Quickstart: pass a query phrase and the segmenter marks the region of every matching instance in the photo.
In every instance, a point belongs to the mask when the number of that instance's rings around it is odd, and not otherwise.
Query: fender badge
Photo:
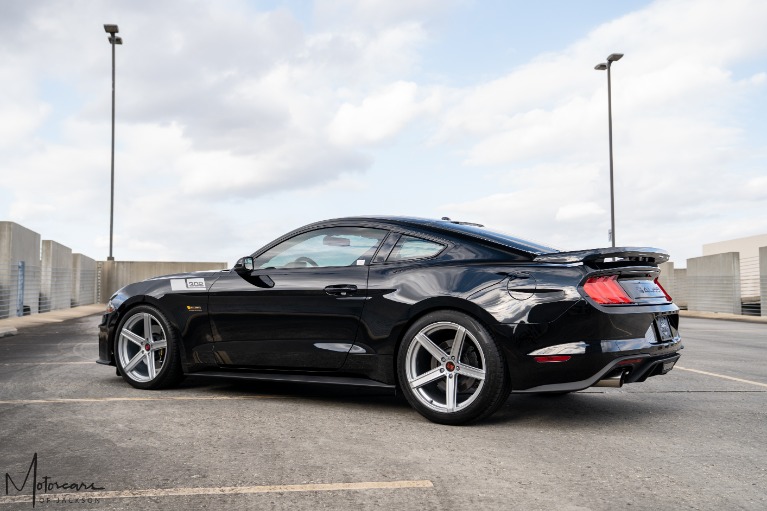
[[[170,279],[171,291],[192,290],[190,289],[206,291],[206,287],[205,278],[188,278],[186,279]]]
[[[202,307],[200,306],[193,306],[189,305],[185,307],[187,308],[187,310],[191,312],[197,312],[202,311]]]

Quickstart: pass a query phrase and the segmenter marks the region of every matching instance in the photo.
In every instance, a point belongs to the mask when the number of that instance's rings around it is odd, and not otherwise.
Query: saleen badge
[[[170,282],[172,291],[177,291],[193,289],[206,290],[205,278],[189,278],[187,279],[171,279]]]

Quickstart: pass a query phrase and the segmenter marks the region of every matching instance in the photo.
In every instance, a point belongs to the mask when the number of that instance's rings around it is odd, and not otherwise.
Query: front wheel
[[[183,379],[178,343],[173,329],[163,314],[155,307],[142,305],[130,310],[118,326],[115,343],[115,358],[119,374],[132,386],[142,389],[157,389],[175,386]]]
[[[472,317],[456,311],[438,311],[426,315],[409,328],[400,347],[397,360],[397,369],[400,386],[408,402],[420,413],[431,421],[443,424],[461,424],[481,419],[490,415],[505,402],[510,391],[510,383],[504,358],[495,341],[485,327]]]

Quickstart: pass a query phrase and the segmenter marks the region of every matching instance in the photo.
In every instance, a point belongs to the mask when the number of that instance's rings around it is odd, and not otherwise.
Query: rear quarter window
[[[446,247],[439,243],[410,236],[402,235],[394,247],[386,262],[394,262],[428,258],[436,256]]]

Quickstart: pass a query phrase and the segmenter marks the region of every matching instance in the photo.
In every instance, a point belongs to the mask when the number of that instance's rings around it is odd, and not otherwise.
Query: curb
[[[65,309],[61,309],[48,312],[19,317],[8,318],[0,320],[0,338],[17,334],[17,330],[27,328],[54,323],[59,323],[65,321],[103,313],[105,306],[102,304],[94,304]]]
[[[726,313],[708,312],[696,311],[680,310],[679,313],[680,317],[688,318],[722,320],[762,324],[767,324],[767,317],[763,316],[748,316]]]
[[[12,327],[0,327],[0,338],[16,335],[18,332],[16,328]]]

